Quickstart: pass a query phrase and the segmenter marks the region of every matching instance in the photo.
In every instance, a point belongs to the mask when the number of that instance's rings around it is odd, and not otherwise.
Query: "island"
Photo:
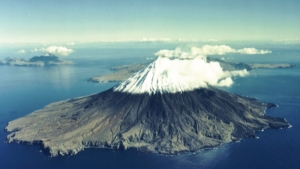
[[[125,80],[131,76],[133,74],[137,72],[141,69],[148,65],[150,63],[141,63],[139,64],[127,65],[123,65],[110,68],[111,72],[112,70],[114,72],[94,77],[88,79],[88,81],[93,82],[98,82],[102,83],[111,82],[121,82]],[[222,60],[217,58],[207,57],[207,61],[209,62],[213,61],[214,62],[219,62],[221,67],[226,71],[240,70],[247,69],[245,70],[250,71],[253,69],[266,69],[287,68],[292,68],[296,66],[297,65],[291,64],[251,64],[239,62],[231,62]]]
[[[73,155],[87,148],[99,148],[122,149],[135,148],[140,151],[147,152],[157,152],[163,154],[177,154],[187,152],[194,152],[202,149],[213,148],[225,143],[238,141],[244,138],[256,138],[256,132],[269,128],[278,129],[291,127],[289,123],[283,118],[266,116],[265,112],[268,108],[275,107],[276,104],[261,102],[256,99],[229,93],[208,85],[201,84],[197,85],[191,81],[174,79],[174,72],[169,72],[169,66],[177,65],[181,60],[173,60],[159,56],[157,59],[123,82],[105,91],[100,93],[53,103],[24,117],[9,122],[5,130],[11,133],[7,136],[7,143],[21,143],[37,145],[48,155],[53,156]],[[185,77],[193,77],[187,70]],[[115,69],[129,69],[124,66]],[[191,61],[186,59],[185,63]],[[169,82],[167,86],[165,82]]]
[[[73,64],[73,61],[67,60],[63,60],[58,57],[54,55],[48,54],[49,55],[35,56],[28,60],[29,59],[11,58],[5,58],[4,60],[0,60],[0,65],[20,66],[47,66],[64,65],[68,65]]]
[[[259,64],[255,63],[257,64],[247,64],[253,69],[271,69],[284,68],[282,69],[289,68],[293,68],[297,65],[291,64]]]
[[[110,68],[110,70],[114,71],[115,72],[111,73],[95,77],[87,79],[89,80],[87,81],[95,82],[99,82],[103,83],[110,82],[118,82],[123,81],[130,77],[133,74],[137,72],[143,68],[148,64],[146,63],[142,63],[140,64],[128,65],[124,65]]]

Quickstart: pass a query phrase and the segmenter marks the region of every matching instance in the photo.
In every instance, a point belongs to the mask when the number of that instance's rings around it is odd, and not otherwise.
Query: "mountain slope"
[[[255,131],[267,128],[279,128],[291,126],[282,118],[264,116],[265,109],[275,105],[260,102],[254,99],[231,94],[215,88],[210,85],[231,84],[231,77],[238,75],[242,76],[246,70],[240,71],[223,71],[219,64],[215,62],[208,63],[204,60],[198,58],[190,59],[184,59],[159,57],[154,62],[115,87],[101,93],[51,104],[26,116],[8,123],[6,130],[12,133],[7,136],[7,142],[38,144],[52,156],[71,154],[75,154],[85,148],[93,147],[104,148],[127,148],[134,147],[144,151],[172,154],[183,152],[196,151],[200,149],[214,147],[226,142],[235,141],[247,137],[255,137]]]
[[[289,125],[284,119],[271,117],[267,116],[263,116],[265,109],[272,105],[259,102],[257,100],[235,95],[211,87],[204,89],[199,89],[187,92],[179,93],[157,94],[152,95],[146,94],[132,94],[115,92],[111,89],[102,93],[86,97],[74,99],[53,104],[22,118],[9,122],[6,130],[12,132],[7,139],[8,142],[23,142],[31,144],[37,143],[42,145],[51,156],[70,154],[75,154],[79,151],[87,147],[100,147],[121,148],[136,147],[146,151],[154,151],[171,154],[180,152],[191,151],[195,151],[204,148],[217,146],[223,143],[237,140],[246,137],[255,137],[254,131],[266,128],[277,128],[288,127]]]

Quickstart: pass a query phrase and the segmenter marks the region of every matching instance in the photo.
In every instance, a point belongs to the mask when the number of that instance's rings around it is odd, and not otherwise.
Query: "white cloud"
[[[34,49],[32,49],[31,52],[39,52],[41,50],[36,48]]]
[[[215,42],[220,40],[214,39],[207,39],[207,41]]]
[[[209,55],[223,55],[227,53],[235,53],[236,50],[226,45],[214,45],[216,46],[209,45],[205,45],[200,48],[196,47],[192,47],[191,50],[191,51],[193,54],[206,55],[206,56]]]
[[[236,49],[236,53],[245,54],[266,54],[273,53],[271,51],[267,50],[258,50],[254,48],[245,48],[237,50]]]
[[[248,75],[247,70],[235,71],[224,71],[221,67],[219,62],[208,62],[204,59],[200,57],[188,57],[188,59],[184,58],[174,57],[163,57],[159,56],[152,64],[138,72],[131,76],[131,77],[114,88],[115,91],[119,91],[133,93],[162,93],[166,92],[169,93],[173,93],[187,91],[191,91],[195,89],[201,88],[205,88],[209,86],[225,86],[230,87],[233,83],[233,77],[238,76],[244,76]],[[178,48],[177,51],[172,52],[178,54]]]
[[[17,53],[19,54],[23,54],[27,52],[23,49],[21,51],[20,49]]]
[[[254,48],[250,48],[236,49],[229,47],[231,46],[223,45],[213,45],[215,46],[209,45],[205,45],[200,48],[196,47],[192,47],[191,49],[192,53],[202,55],[223,55],[229,53],[249,54],[268,54],[272,52],[268,50],[259,50]]]
[[[295,42],[300,41],[300,38],[295,38],[291,39],[278,39],[274,41],[285,42]]]
[[[192,53],[184,52],[180,49],[182,48],[177,48],[174,50],[161,50],[155,53],[156,56],[158,56],[170,58],[179,58],[184,59],[191,58],[195,58],[195,57]]]
[[[248,55],[255,54],[267,54],[272,53],[271,51],[267,50],[260,50],[253,48],[234,49],[234,48],[231,47],[226,45],[205,45],[201,47],[192,47],[189,52],[184,52],[179,48],[174,49],[176,50],[161,50],[155,53],[156,56],[169,57],[189,58],[199,57],[206,58],[207,55],[224,55],[229,53],[248,54]]]
[[[142,38],[144,39],[138,41],[143,42],[162,42],[171,41],[171,39],[169,38]]]
[[[228,71],[224,71],[218,62],[206,62],[206,55],[211,54],[217,54],[221,55],[232,52],[236,54],[236,50],[224,45],[220,46],[212,46],[206,45],[201,48],[197,48],[193,47],[190,52],[183,52],[179,47],[174,50],[160,50],[154,54],[162,58],[170,59],[169,66],[162,72],[172,72],[173,76],[171,77],[176,77],[175,81],[186,83],[181,85],[182,86],[188,86],[186,84],[193,86],[193,88],[207,87],[207,85],[218,86],[224,86],[229,87],[234,83],[232,79],[234,77],[243,77],[249,75],[249,73],[246,69],[242,70]]]
[[[115,42],[119,43],[134,42],[143,42],[141,43],[146,42],[169,42],[173,40],[169,38],[143,38],[139,39],[124,39],[108,40],[104,40],[100,42],[107,43],[117,43]]]
[[[58,55],[67,56],[72,53],[73,53],[73,50],[71,49],[65,48],[67,47],[59,46],[51,46],[46,48],[46,52],[50,53],[51,54]]]
[[[42,48],[38,49],[36,48],[31,50],[31,52],[44,52],[55,55],[62,56],[67,56],[75,51],[72,51],[74,50],[61,46],[50,46],[46,48]]]
[[[65,44],[71,46],[75,45],[75,43],[73,42],[69,42]]]

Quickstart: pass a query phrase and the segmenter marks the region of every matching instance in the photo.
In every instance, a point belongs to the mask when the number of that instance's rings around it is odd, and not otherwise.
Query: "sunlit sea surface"
[[[156,48],[130,49],[102,49],[94,50],[90,49],[77,49],[77,53],[73,57],[65,58],[75,61],[75,65],[51,67],[26,67],[0,66],[0,129],[0,168],[6,169],[13,168],[64,168],[141,168],[145,169],[162,168],[211,168],[248,169],[259,168],[286,169],[300,168],[300,60],[300,54],[299,49],[273,49],[272,54],[266,55],[239,56],[235,55],[221,56],[232,60],[262,63],[291,63],[299,66],[292,69],[264,69],[252,70],[248,77],[235,79],[235,83],[232,87],[221,89],[238,94],[257,98],[261,101],[276,103],[279,107],[268,110],[266,114],[272,116],[284,117],[294,127],[287,129],[274,130],[268,129],[262,132],[257,132],[259,139],[244,139],[240,142],[224,144],[216,149],[204,150],[194,153],[187,153],[174,156],[141,153],[133,149],[123,151],[106,149],[86,149],[73,156],[69,156],[50,158],[44,154],[35,146],[5,143],[6,137],[9,133],[3,130],[8,122],[17,118],[24,116],[53,102],[105,91],[117,83],[97,83],[87,82],[88,78],[111,72],[109,68],[117,65],[150,62],[145,58],[153,56]]]

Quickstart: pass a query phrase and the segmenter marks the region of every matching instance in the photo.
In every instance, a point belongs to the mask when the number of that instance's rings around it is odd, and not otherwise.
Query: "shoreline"
[[[264,108],[270,108],[271,104],[260,102],[255,99],[243,97],[225,92],[218,89],[199,89],[196,93],[192,91],[181,94],[169,94],[165,95],[166,99],[172,98],[178,101],[184,98],[192,98],[199,95],[205,96],[210,93],[217,92],[215,96],[200,97],[196,104],[198,108],[192,111],[195,114],[191,116],[184,107],[183,112],[177,111],[181,105],[177,105],[171,110],[167,110],[173,112],[164,119],[171,120],[169,116],[175,113],[179,120],[192,117],[197,118],[198,122],[196,126],[203,126],[202,130],[195,129],[193,125],[183,121],[177,123],[183,125],[184,129],[193,129],[190,133],[198,142],[185,142],[191,138],[183,133],[180,128],[171,128],[178,133],[173,136],[181,138],[184,140],[175,141],[176,147],[171,147],[163,144],[171,139],[172,132],[168,131],[169,122],[160,124],[144,121],[147,119],[139,119],[138,123],[123,131],[121,126],[131,122],[123,115],[130,116],[125,113],[129,105],[132,107],[146,106],[142,101],[152,103],[161,97],[160,94],[150,96],[146,94],[134,95],[129,95],[125,93],[114,92],[110,89],[102,93],[84,97],[66,100],[49,104],[42,109],[37,110],[26,116],[12,121],[7,124],[5,131],[9,132],[6,142],[33,145],[37,145],[42,148],[45,153],[53,157],[55,156],[74,155],[86,148],[102,148],[121,149],[138,148],[150,153],[157,152],[161,154],[176,154],[186,152],[195,152],[199,150],[210,148],[217,148],[220,144],[232,142],[247,138],[256,138],[256,132],[269,128],[272,129],[289,128],[292,126],[283,118],[262,115]],[[231,104],[224,103],[218,107],[212,108],[208,105],[204,106],[200,116],[195,110],[202,109],[202,102],[206,103],[211,97],[220,101],[225,97]],[[157,111],[152,110],[131,113],[140,113],[140,116],[149,115],[154,117],[160,119],[160,115],[156,117]],[[246,104],[245,113],[232,112],[232,110],[244,107]],[[218,113],[215,109],[226,110],[224,113]],[[209,128],[213,124],[216,131],[210,131]],[[189,107],[189,99],[182,101]],[[156,129],[161,126],[167,128],[162,131]],[[159,125],[152,128],[147,128],[151,125]],[[237,118],[230,118],[233,114]],[[226,133],[219,135],[221,131]],[[114,98],[120,98],[116,101]],[[165,105],[156,105],[160,107]],[[137,100],[141,100],[140,104]],[[34,125],[31,121],[35,121]]]

